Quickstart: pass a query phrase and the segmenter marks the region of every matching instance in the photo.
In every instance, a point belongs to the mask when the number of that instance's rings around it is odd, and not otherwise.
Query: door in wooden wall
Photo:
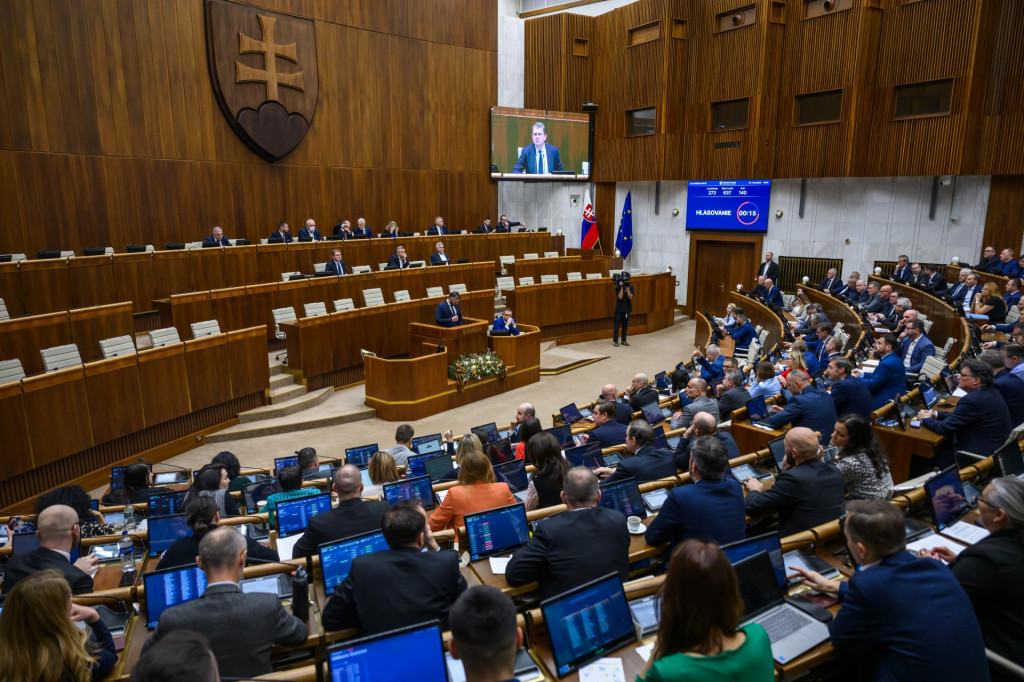
[[[751,287],[751,280],[758,267],[762,240],[761,235],[728,235],[691,233],[688,298],[691,314],[704,308],[716,315],[722,315],[729,300],[729,292],[735,290],[736,284],[742,284],[748,291]]]

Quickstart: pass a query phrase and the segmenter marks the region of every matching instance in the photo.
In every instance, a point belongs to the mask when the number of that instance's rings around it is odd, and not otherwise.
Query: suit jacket
[[[780,473],[772,487],[760,493],[753,491],[748,492],[744,501],[746,513],[752,516],[760,516],[774,512],[779,513],[779,535],[785,537],[839,518],[844,509],[844,485],[842,475],[838,468],[819,459],[813,459]]]
[[[204,239],[203,244],[204,245],[220,244],[222,246],[232,246],[229,240],[226,236],[222,236],[220,240],[215,239],[213,235],[211,234]]]
[[[748,321],[734,331],[728,332],[729,336],[733,339],[735,343],[734,347],[736,352],[746,350],[753,341],[758,338],[757,332],[753,325]]]
[[[323,237],[319,230],[315,228],[310,232],[308,228],[304,227],[299,230],[298,236],[299,240],[307,239],[315,241],[322,241]]]
[[[856,305],[864,303],[868,299],[868,295],[866,290],[862,291],[858,291],[855,289],[848,293],[846,297],[848,301],[852,304]]]
[[[387,265],[387,267],[391,268],[404,269],[409,267],[410,262],[407,256],[405,259],[400,259],[397,253],[390,255]]]
[[[447,327],[452,327],[466,324],[461,310],[461,306],[457,304],[454,306],[455,314],[460,318],[456,321],[452,320],[453,316],[452,309],[447,299],[438,304],[435,311],[435,323],[440,326]]]
[[[878,313],[882,311],[885,302],[878,293],[873,295],[869,295],[867,299],[863,301],[861,305],[862,309],[869,313]]]
[[[308,634],[307,626],[283,608],[276,595],[261,593],[244,594],[235,584],[215,584],[208,587],[199,598],[170,608],[162,613],[157,627],[144,646],[143,652],[165,635],[176,630],[192,630],[202,632],[208,639],[222,677],[249,678],[272,672],[271,654],[273,645],[297,646],[305,642]]]
[[[426,236],[441,236],[451,234],[446,226],[441,226],[439,229],[436,224],[429,227],[426,232]]]
[[[907,279],[905,283],[912,285],[922,285],[926,283],[928,278],[923,271],[918,275],[911,274]]]
[[[451,256],[446,253],[445,255],[448,260],[443,260],[440,255],[436,251],[431,255],[430,262],[431,266],[446,265],[450,265],[452,261]]]
[[[947,283],[945,278],[940,272],[936,272],[931,275],[926,275],[924,283],[927,286],[933,291],[937,293],[944,293],[947,289]]]
[[[164,553],[156,566],[157,570],[196,564],[196,558],[199,553],[198,549],[201,538],[190,536],[176,539]],[[262,545],[251,537],[246,536],[247,554],[247,565],[257,565],[266,561],[280,561],[280,556],[276,550]]]
[[[290,232],[283,234],[276,230],[268,237],[268,241],[272,242],[276,240],[277,241],[282,241],[286,243],[289,243],[294,241],[292,236]]]
[[[778,429],[787,424],[791,424],[795,427],[806,427],[819,432],[822,445],[827,445],[837,418],[834,403],[824,391],[814,386],[808,386],[798,395],[794,395],[784,410],[769,417],[768,422],[773,428]]]
[[[294,546],[293,553],[294,558],[311,556],[316,554],[321,544],[380,529],[383,516],[389,507],[389,503],[382,501],[365,501],[357,498],[340,501],[336,508],[313,517],[307,529]]]
[[[906,390],[905,368],[900,357],[896,351],[883,357],[870,375],[863,378],[873,397],[873,409],[877,409],[891,400],[896,396],[904,394]]]
[[[979,284],[972,288],[965,288],[964,296],[962,297],[961,302],[964,306],[965,310],[969,310],[974,300],[975,296],[982,293],[983,290],[982,285]]]
[[[645,405],[652,402],[656,402],[659,398],[657,391],[653,388],[649,386],[644,386],[639,391],[628,397],[629,403],[634,412],[638,411]]]
[[[599,442],[602,448],[607,448],[625,444],[626,434],[628,427],[614,420],[610,420],[603,425],[589,431],[588,443]]]
[[[715,480],[700,479],[691,485],[678,486],[670,491],[662,507],[646,531],[645,538],[649,545],[658,545],[669,543],[668,556],[670,556],[675,545],[684,540],[697,539],[707,542],[716,542],[720,545],[745,539],[745,512],[742,488],[728,472],[721,479]]]
[[[465,525],[463,515],[518,503],[506,482],[497,482],[495,483],[475,483],[468,485],[460,485],[450,488],[443,501],[430,517],[429,522],[432,532],[448,528],[455,529]]]
[[[630,404],[619,399],[615,399],[616,415],[616,421],[623,424],[627,425],[631,422],[633,410],[631,404]]]
[[[844,287],[845,285],[841,277],[824,278],[819,287],[824,293],[832,293]]]
[[[57,551],[42,547],[38,547],[30,552],[11,555],[5,566],[5,573],[2,585],[0,589],[0,596],[6,596],[19,581],[43,570],[54,569],[60,572],[68,583],[73,595],[83,594],[93,592],[93,578],[73,565],[70,561]]]
[[[994,256],[990,258],[982,258],[977,266],[974,266],[973,269],[983,272],[987,272],[991,273],[995,272],[995,268],[999,267],[1001,263],[998,256]]]
[[[1024,422],[1024,380],[1008,371],[1004,370],[996,374],[993,385],[1002,396],[1007,406],[1010,415],[1011,425],[1018,425]]]
[[[349,272],[346,263],[343,261],[337,262],[332,259],[327,261],[325,271],[331,273],[338,275],[343,275]]]
[[[682,415],[673,428],[688,428],[692,423],[694,418],[698,412],[707,412],[714,416],[716,423],[722,420],[722,415],[719,403],[712,399],[702,395],[682,408]],[[726,414],[725,419],[730,418]]]
[[[495,232],[495,227],[489,227],[482,223],[478,227],[474,229],[474,233],[483,233],[483,234]]]
[[[947,292],[954,301],[958,302],[962,302],[969,289],[964,283],[958,281],[950,286]]]
[[[350,231],[345,231],[340,223],[335,225],[333,229],[333,234],[342,236],[344,240],[345,239],[349,239],[354,237]]]
[[[747,389],[741,386],[737,386],[730,389],[722,394],[718,401],[718,405],[720,421],[730,420],[731,411],[745,407],[746,402],[752,399]]]
[[[599,506],[564,512],[541,520],[528,543],[516,551],[506,567],[505,578],[510,586],[517,587],[539,580],[541,599],[546,599],[612,572],[617,572],[624,581],[628,580],[630,539],[625,516],[619,511]]]
[[[520,335],[521,331],[517,325],[508,327],[506,327],[503,317],[499,316],[495,320],[492,326],[492,331],[500,331],[509,330],[512,336]],[[514,317],[512,322],[515,323]]]
[[[701,366],[700,377],[709,383],[717,379],[721,379],[724,375],[724,356],[720,355],[712,364],[703,356],[695,358],[696,363]]]
[[[951,682],[970,679],[982,682],[989,679],[981,632],[969,600],[949,570],[938,561],[917,558],[905,551],[901,551],[854,575],[840,586],[839,597],[843,604],[829,628],[831,640],[838,653],[871,667],[864,678],[876,680],[928,680],[932,682]]]
[[[466,582],[459,569],[459,557],[454,551],[422,552],[414,548],[401,547],[357,557],[352,563],[349,574],[328,601],[322,615],[322,623],[326,631],[357,627],[362,635],[374,634],[409,625],[435,619],[441,619],[443,629],[447,629],[448,613],[451,604],[466,588]]]
[[[643,447],[632,456],[627,456],[621,459],[614,473],[605,480],[606,483],[632,478],[636,479],[638,483],[656,480],[676,475],[676,468],[673,453],[667,450],[660,450],[651,445]]]
[[[690,449],[693,441],[681,435],[679,441],[673,453],[675,462],[678,469],[682,471],[688,471],[690,458]],[[732,435],[726,431],[718,431],[714,436],[724,444],[730,460],[741,456],[739,449]]]
[[[912,374],[916,377],[920,372],[926,358],[935,354],[935,347],[928,337],[922,334],[913,350],[911,354],[911,363],[909,367],[905,366],[906,374]],[[911,338],[907,337],[900,342],[898,352],[901,363],[912,343]]]
[[[909,263],[907,265],[901,268],[897,267],[894,271],[891,277],[892,280],[902,282],[906,282],[911,275],[911,267]]]
[[[781,290],[776,286],[771,287],[773,288],[767,290],[764,299],[770,304],[771,304],[781,308],[784,304],[783,298]]]
[[[773,261],[769,263],[764,260],[759,267],[757,274],[758,276],[762,276],[772,280],[774,282],[778,280],[779,271],[779,267],[778,263]]]
[[[952,412],[939,412],[937,418],[927,418],[921,421],[923,426],[939,434],[951,436],[955,450],[964,450],[982,456],[991,455],[1006,439],[1012,427],[1009,410],[1003,398],[995,388],[983,386],[962,396]]]
[[[847,414],[858,414],[870,420],[870,415],[874,408],[871,393],[864,381],[856,377],[848,377],[831,385],[830,394],[834,404],[837,417]]]
[[[360,229],[357,225],[352,231],[354,235],[359,238],[365,238],[369,239],[373,238],[373,234],[372,230],[368,226]]]
[[[1021,270],[1020,266],[1016,259],[1012,259],[1004,263],[1000,262],[998,269],[996,273],[1009,278],[1016,278],[1020,276]]]
[[[524,147],[517,161],[512,170],[512,173],[521,173],[536,174],[541,173],[537,166],[537,155],[535,146],[531,143]],[[563,170],[558,148],[552,145],[545,143],[544,148],[544,153],[547,160],[547,169],[549,173],[558,170]]]

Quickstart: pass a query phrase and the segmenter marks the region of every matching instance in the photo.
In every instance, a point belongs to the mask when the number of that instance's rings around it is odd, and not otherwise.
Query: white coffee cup
[[[643,527],[642,521],[640,517],[636,516],[628,516],[627,519],[627,523],[628,529],[632,532],[636,532],[640,531]]]

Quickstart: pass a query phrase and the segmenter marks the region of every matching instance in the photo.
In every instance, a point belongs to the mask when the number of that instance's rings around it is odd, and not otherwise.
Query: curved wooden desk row
[[[563,342],[576,342],[609,337],[613,322],[615,299],[612,280],[606,277],[598,279],[518,286],[514,291],[505,292],[507,305],[513,310],[516,320],[540,327],[541,341],[559,339]],[[651,275],[637,275],[630,279],[635,291],[629,325],[629,334],[653,332],[673,325],[676,304],[675,293],[676,280],[672,273],[660,273]]]
[[[965,320],[956,316],[952,308],[938,298],[913,287],[871,275],[870,280],[882,285],[888,284],[902,296],[911,300],[915,310],[926,315],[928,319],[932,321],[932,327],[927,335],[937,347],[942,347],[948,338],[954,338],[956,343],[947,356],[950,363],[961,354],[968,345],[969,331]]]
[[[505,266],[508,276],[514,277],[517,286],[521,277],[533,277],[536,282],[540,283],[540,277],[546,275],[556,275],[561,280],[566,280],[569,272],[579,272],[584,279],[587,274],[598,273],[607,277],[609,269],[621,268],[621,259],[597,255],[587,252],[592,258],[584,260],[579,256],[568,256],[556,258],[545,258],[525,260],[518,260],[514,263]]]
[[[358,309],[364,305],[363,289],[380,288],[386,301],[394,301],[394,292],[405,289],[414,300],[424,298],[427,287],[441,287],[447,295],[451,284],[465,284],[469,291],[489,290],[493,301],[494,273],[491,263],[473,263],[452,266],[305,279],[172,295],[169,299],[153,301],[160,313],[162,327],[174,326],[182,339],[192,337],[190,324],[213,319],[218,321],[222,331],[244,328],[256,325],[267,325],[268,339],[273,339],[275,327],[272,311],[276,308],[292,307],[298,317],[304,316],[304,303],[323,302],[328,311],[334,311],[334,300],[350,298]]]
[[[0,385],[0,430],[5,444],[0,450],[0,509],[92,472],[98,486],[108,475],[105,468],[163,446],[170,455],[184,450],[194,434],[237,419],[237,413],[264,404],[269,379],[264,328],[257,327],[139,352],[135,355],[112,358]]]
[[[376,271],[380,262],[386,262],[398,244],[405,245],[410,259],[429,261],[438,237],[410,237],[395,239],[354,240],[333,242],[243,246],[39,260],[32,260],[0,264],[0,293],[12,316],[31,315],[124,301],[134,301],[136,313],[152,310],[151,302],[179,293],[279,281],[282,273],[297,271],[312,275],[314,263],[327,261],[333,248],[342,248],[344,261],[351,266],[369,265]],[[523,253],[564,252],[564,237],[543,233],[517,233],[497,235],[450,235],[443,238],[449,254],[455,259],[467,258],[472,262],[489,262],[495,267],[501,254],[522,257]]]
[[[840,321],[843,325],[844,331],[850,335],[846,348],[847,352],[856,349],[861,341],[865,332],[863,322],[858,314],[844,301],[811,287],[805,286],[803,288],[811,302],[820,304],[833,327]]]
[[[132,302],[126,302],[11,319],[0,322],[0,360],[19,359],[27,375],[42,374],[45,370],[39,350],[73,343],[77,346],[83,361],[88,362],[102,358],[99,341],[117,336],[134,335],[135,330],[132,313]]]
[[[956,264],[950,264],[945,267],[944,277],[945,275],[949,287],[954,286],[959,280],[959,272],[965,267],[971,269],[978,277],[980,283],[983,284],[990,282],[996,284],[998,291],[1001,295],[1009,278],[1001,275],[996,275],[981,271],[975,270],[968,265]]]
[[[759,325],[768,331],[768,335],[762,350],[767,351],[783,341],[784,334],[781,320],[771,309],[759,301],[744,296],[733,290],[730,294],[731,302],[742,308],[750,321],[755,327]]]

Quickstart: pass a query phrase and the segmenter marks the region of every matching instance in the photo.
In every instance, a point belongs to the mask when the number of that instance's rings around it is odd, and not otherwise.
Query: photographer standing
[[[613,276],[616,292],[616,299],[613,328],[613,346],[619,346],[619,331],[620,325],[622,330],[622,345],[627,346],[631,345],[627,342],[628,323],[629,315],[632,309],[632,300],[634,296],[634,289],[630,284],[630,273],[623,271]]]

